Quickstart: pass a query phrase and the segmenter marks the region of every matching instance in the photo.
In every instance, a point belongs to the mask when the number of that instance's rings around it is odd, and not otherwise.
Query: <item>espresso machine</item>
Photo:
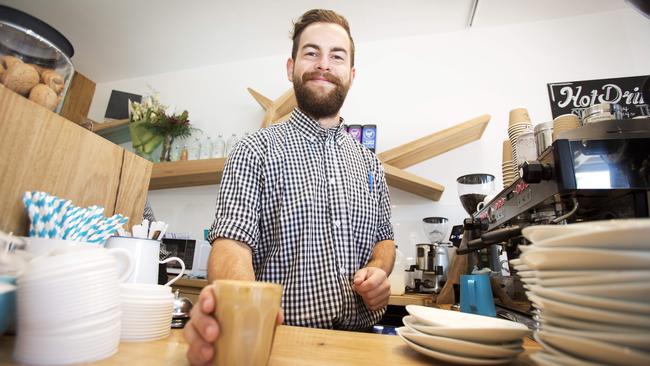
[[[428,293],[439,293],[446,281],[449,265],[449,257],[448,252],[449,244],[443,241],[449,236],[450,227],[448,219],[443,217],[427,217],[423,219],[423,228],[431,244],[416,244],[416,268],[421,274],[421,280],[419,288],[419,292]]]
[[[464,234],[463,243],[457,251],[457,255],[469,255],[469,267],[489,267],[493,273],[501,271],[500,252],[506,251],[510,260],[520,255],[519,246],[530,244],[521,235],[521,230],[526,226],[544,224],[565,224],[578,222],[637,217],[649,217],[650,193],[650,118],[599,121],[562,133],[536,160],[525,162],[520,168],[520,178],[497,194],[479,210],[464,221]],[[512,279],[502,278],[502,284],[516,283],[516,274]],[[497,298],[497,304],[506,305],[507,299]]]

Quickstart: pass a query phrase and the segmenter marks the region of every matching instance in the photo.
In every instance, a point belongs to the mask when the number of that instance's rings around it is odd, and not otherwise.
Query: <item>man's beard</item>
[[[319,119],[325,117],[333,117],[338,113],[346,97],[349,87],[349,83],[346,85],[337,77],[329,73],[323,73],[316,71],[303,74],[302,78],[298,77],[294,77],[294,89],[298,107],[305,113],[315,119]],[[334,89],[325,93],[319,93],[310,88],[305,84],[309,81],[323,76],[326,80],[335,85]]]

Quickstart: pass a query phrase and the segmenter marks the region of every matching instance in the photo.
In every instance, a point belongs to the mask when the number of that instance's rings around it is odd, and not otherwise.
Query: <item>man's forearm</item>
[[[252,255],[250,247],[243,243],[233,240],[220,238],[213,241],[208,263],[208,278],[209,282],[220,279],[246,280],[251,281],[255,280],[255,276],[252,264]]]
[[[395,259],[395,244],[393,240],[385,240],[377,243],[374,248],[372,256],[366,267],[377,267],[383,270],[388,277],[392,271]]]

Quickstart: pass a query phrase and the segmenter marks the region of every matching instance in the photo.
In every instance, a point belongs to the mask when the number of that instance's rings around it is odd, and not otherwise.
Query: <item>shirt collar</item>
[[[345,136],[344,129],[343,130],[344,118],[339,117],[340,120],[337,126],[327,129],[321,127],[318,122],[296,107],[292,112],[289,121],[303,136],[313,143],[320,139],[325,140],[329,135],[333,135],[338,145],[342,143]]]

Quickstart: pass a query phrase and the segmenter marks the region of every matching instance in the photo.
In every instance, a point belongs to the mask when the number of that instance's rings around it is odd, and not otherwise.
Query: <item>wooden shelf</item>
[[[152,190],[172,188],[198,186],[216,184],[220,183],[225,163],[226,158],[217,158],[215,159],[193,160],[186,161],[166,162],[154,164],[149,189]]]
[[[129,119],[122,120],[108,120],[103,123],[99,123],[92,121],[90,130],[116,144],[121,144],[126,142],[131,141],[131,139],[128,127]]]

